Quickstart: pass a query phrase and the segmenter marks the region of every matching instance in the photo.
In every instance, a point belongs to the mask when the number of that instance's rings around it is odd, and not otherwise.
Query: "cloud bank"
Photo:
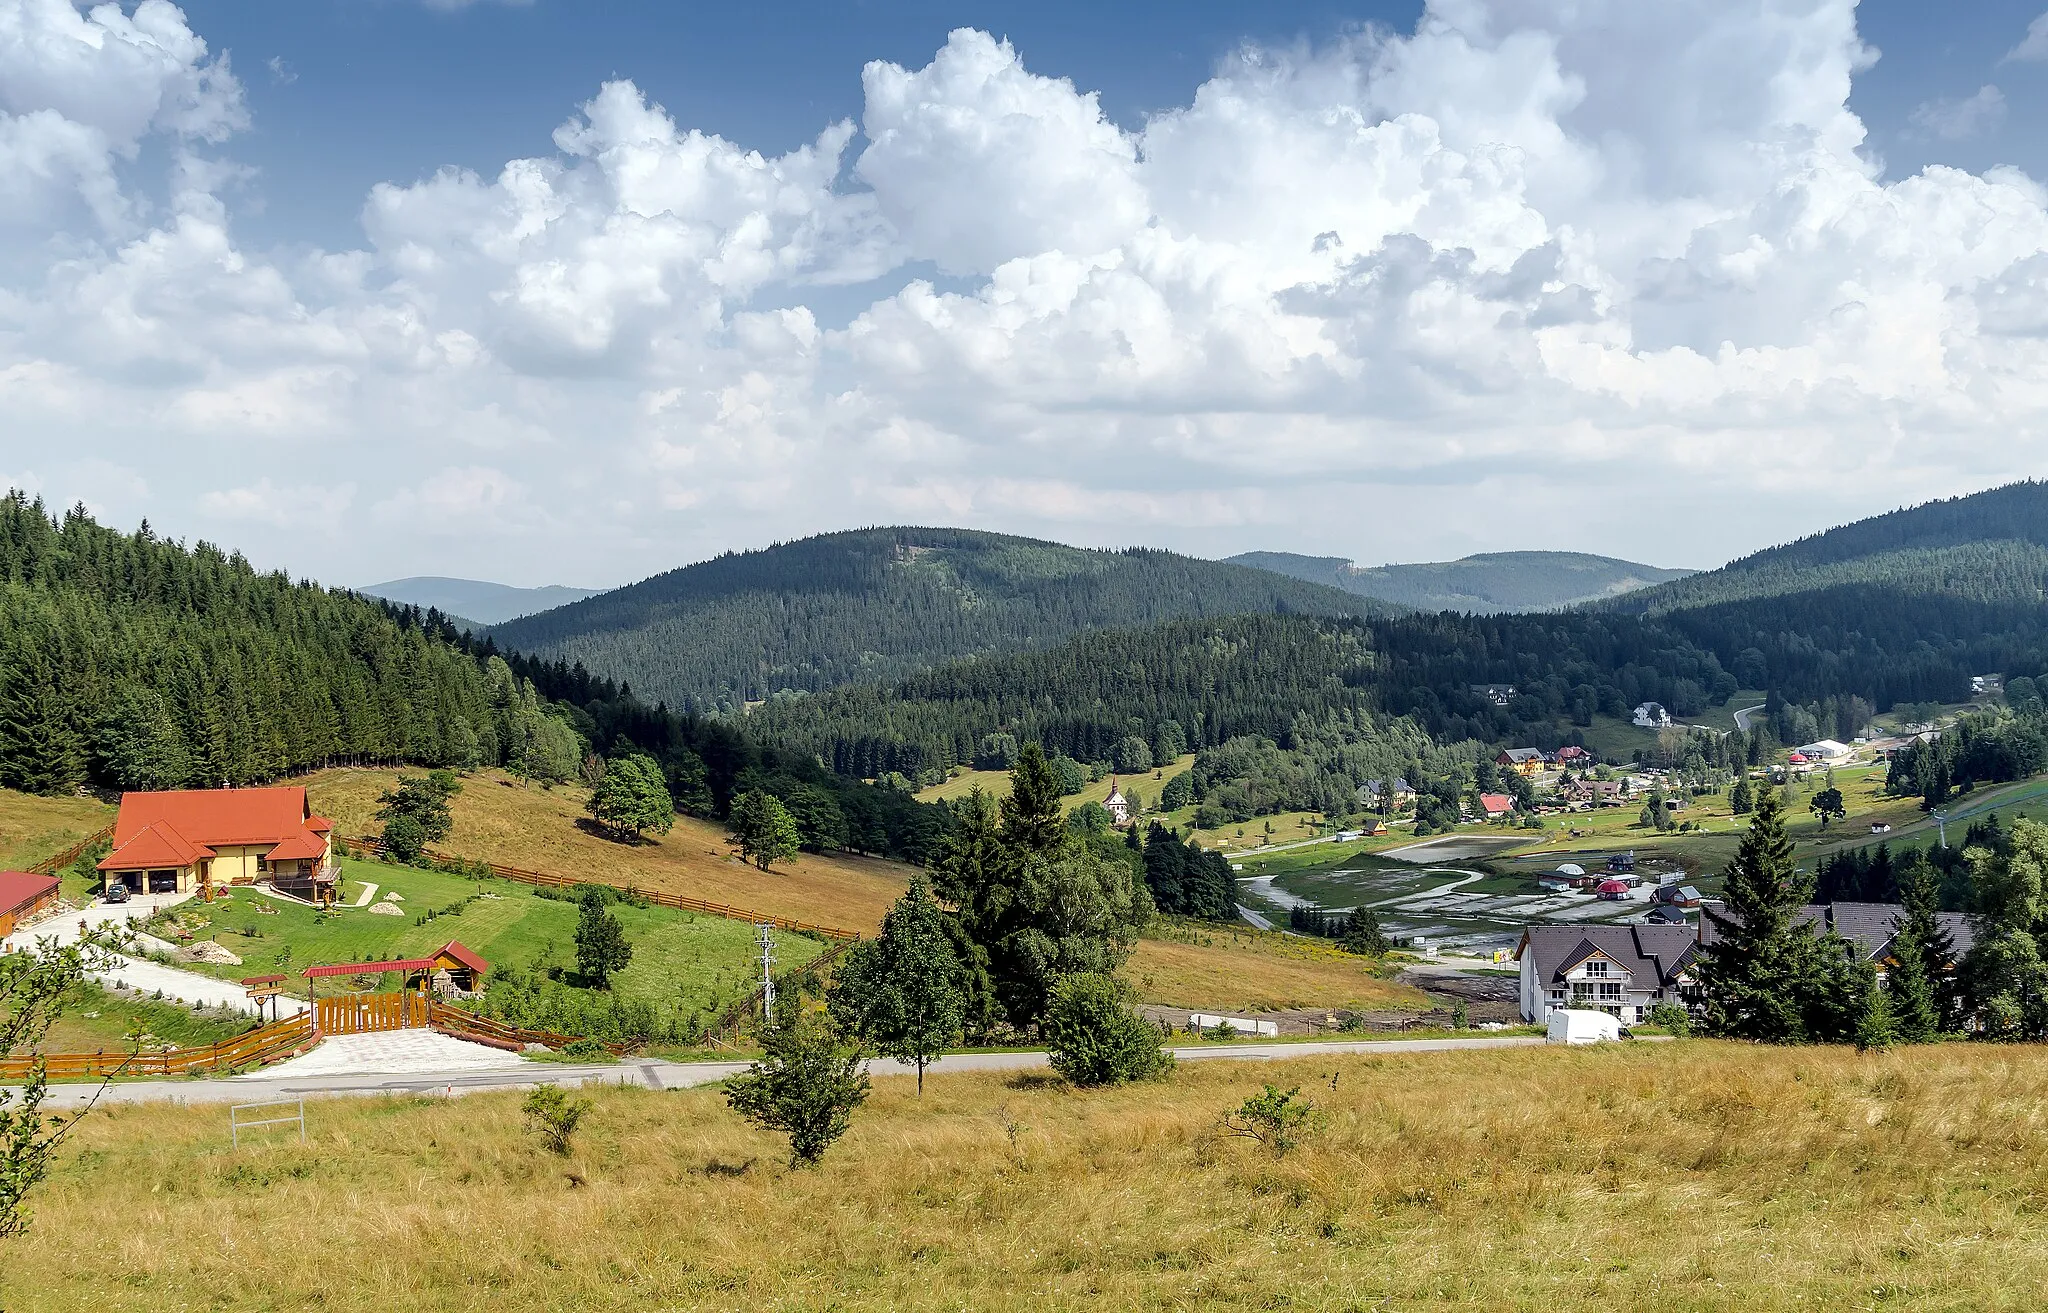
[[[1107,120],[1094,97],[982,32],[957,31],[923,68],[868,64],[861,121],[826,124],[805,148],[774,157],[676,122],[627,80],[603,85],[527,158],[373,189],[355,250],[267,252],[236,239],[234,137],[249,124],[235,73],[164,0],[82,13],[64,0],[0,1],[0,469],[46,493],[336,579],[426,572],[618,582],[724,549],[861,523],[950,521],[1096,543],[1153,542],[1211,555],[1261,546],[1400,560],[1508,547],[1573,547],[1696,566],[1848,516],[2038,471],[2048,436],[2048,192],[2015,170],[1885,176],[1847,99],[1876,54],[1858,40],[1851,1],[1432,0],[1414,32],[1361,31],[1316,47],[1238,50],[1183,105],[1128,128]]]

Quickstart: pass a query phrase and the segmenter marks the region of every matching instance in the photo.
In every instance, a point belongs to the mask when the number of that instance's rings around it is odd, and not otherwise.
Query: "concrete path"
[[[1733,714],[1734,722],[1736,729],[1745,733],[1750,730],[1750,719],[1757,713],[1765,710],[1767,704],[1759,704],[1751,707],[1736,710]]]
[[[542,1084],[570,1086],[621,1084],[657,1089],[676,1089],[711,1083],[745,1070],[749,1063],[737,1061],[679,1063],[634,1059],[615,1064],[522,1063],[518,1066],[493,1069],[451,1068],[402,1074],[368,1073],[278,1075],[283,1065],[264,1074],[211,1080],[136,1081],[106,1087],[102,1103],[170,1102],[188,1104],[246,1103],[269,1099],[353,1095],[453,1095],[480,1091],[528,1088]],[[1180,1061],[1253,1061],[1358,1054],[1404,1054],[1536,1046],[1545,1042],[1539,1037],[1509,1036],[1484,1038],[1377,1041],[1262,1042],[1172,1049]],[[1036,1069],[1048,1065],[1044,1052],[950,1054],[927,1068],[927,1074]],[[100,1087],[86,1083],[51,1086],[46,1108],[54,1113],[87,1105]],[[867,1069],[875,1076],[910,1075],[913,1069],[891,1060],[875,1060]]]
[[[243,1082],[288,1080],[299,1081],[366,1075],[432,1075],[456,1072],[519,1072],[533,1067],[517,1053],[466,1041],[428,1029],[412,1028],[400,1030],[336,1036],[325,1039],[308,1054],[232,1079]]]
[[[357,908],[362,908],[369,905],[380,887],[377,883],[364,881],[362,889],[353,905]]]

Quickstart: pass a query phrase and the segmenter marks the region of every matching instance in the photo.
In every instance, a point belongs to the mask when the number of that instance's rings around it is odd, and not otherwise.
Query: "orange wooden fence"
[[[756,924],[769,924],[786,931],[813,935],[839,942],[853,942],[862,936],[856,931],[785,918],[746,908],[691,898],[661,891],[648,890],[599,878],[574,878],[491,863],[481,863],[495,876],[530,885],[558,888],[574,887],[579,884],[603,884],[657,906],[703,913]],[[382,855],[383,847],[380,839],[364,836],[346,840],[351,850]],[[468,860],[427,848],[424,853],[438,862],[459,862]]]
[[[316,998],[318,1031],[324,1036],[366,1033],[428,1026],[431,999],[413,990],[368,994],[347,994]]]
[[[57,854],[31,867],[30,872],[38,874],[55,874],[70,864],[96,844],[111,838],[114,828],[111,823],[86,838]]]
[[[315,1038],[310,1017],[300,1014],[211,1045],[151,1053],[109,1052],[42,1055],[46,1071],[51,1079],[130,1075],[173,1075],[204,1071],[225,1071],[267,1063],[292,1055],[311,1044]],[[32,1055],[0,1057],[0,1080],[26,1079],[35,1060]]]

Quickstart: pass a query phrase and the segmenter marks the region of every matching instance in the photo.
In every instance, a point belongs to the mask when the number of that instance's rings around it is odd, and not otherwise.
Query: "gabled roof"
[[[123,795],[113,838],[117,849],[144,828],[166,820],[192,843],[211,846],[274,843],[307,827],[311,815],[303,786],[255,788],[131,792]]]
[[[59,877],[18,871],[0,871],[0,914],[11,913],[56,890],[60,884]]]
[[[1513,798],[1509,795],[1496,793],[1481,793],[1479,797],[1480,805],[1489,813],[1509,811],[1514,807]]]
[[[308,978],[363,974],[367,973],[432,971],[440,968],[445,958],[477,974],[487,973],[489,963],[458,941],[450,941],[429,956],[419,958],[315,965],[304,968],[301,975]]]
[[[1851,942],[1864,961],[1883,959],[1906,914],[1901,904],[1848,902],[1803,905],[1794,915],[1795,923],[1812,927],[1818,932],[1832,930]],[[1963,913],[1937,912],[1938,923],[1947,934],[1957,961],[1970,951],[1977,939],[1974,919]],[[1712,915],[1703,915],[1700,927],[1700,943],[1709,945],[1719,939],[1719,929]],[[1719,901],[1706,904],[1715,914],[1730,920],[1739,920]]]
[[[1543,759],[1544,753],[1540,748],[1509,748],[1502,751],[1502,755],[1514,762],[1519,763],[1534,760],[1539,761]]]
[[[98,864],[102,871],[188,866],[226,846],[263,846],[278,859],[318,858],[328,850],[321,836],[332,830],[332,822],[312,815],[303,786],[265,788],[131,792],[123,795],[114,830],[112,855]]]
[[[212,848],[191,842],[169,822],[160,820],[152,823],[131,834],[125,842],[119,840],[117,831],[117,847],[96,865],[99,870],[126,870],[180,868],[189,866],[200,859],[217,855]]]
[[[1620,925],[1595,926],[1533,925],[1526,928],[1516,959],[1531,958],[1537,978],[1547,983],[1561,982],[1568,971],[1596,951],[1624,969],[1636,982],[1654,982],[1657,987],[1669,986],[1690,963],[1697,946],[1695,933],[1690,926]]]

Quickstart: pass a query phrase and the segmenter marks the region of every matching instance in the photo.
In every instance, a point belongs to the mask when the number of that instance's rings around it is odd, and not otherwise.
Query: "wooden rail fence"
[[[758,925],[767,924],[789,932],[813,935],[840,943],[850,943],[861,938],[860,932],[771,915],[761,911],[651,890],[600,878],[573,878],[494,863],[468,863],[487,867],[493,876],[540,887],[567,888],[583,884],[604,885],[657,906],[714,915]],[[345,840],[352,851],[383,855],[382,840],[364,836]],[[425,855],[439,862],[469,862],[463,858],[426,848]]]
[[[304,1013],[211,1045],[157,1052],[130,1052],[124,1051],[41,1055],[47,1075],[53,1079],[101,1077],[115,1075],[175,1075],[206,1071],[227,1071],[271,1062],[297,1053],[316,1039],[311,1018]],[[0,1056],[0,1080],[26,1079],[36,1059],[35,1055]]]
[[[114,825],[110,824],[61,852],[34,865],[29,871],[36,874],[54,874],[62,870],[95,845],[112,837]]]
[[[744,1023],[762,1010],[766,992],[765,987],[757,987],[753,992],[708,1024],[697,1038],[698,1045],[708,1045],[723,1039],[736,1039]],[[794,987],[805,982],[815,982],[821,974],[850,948],[857,940],[846,940],[834,944],[831,948],[777,980],[777,990]]]
[[[550,1031],[520,1027],[474,1013],[436,999],[431,1002],[429,1013],[430,1024],[436,1029],[458,1037],[498,1041],[523,1047],[533,1043],[557,1049],[579,1042],[579,1038]],[[604,1047],[615,1054],[626,1052],[633,1045],[620,1043],[606,1043]]]

